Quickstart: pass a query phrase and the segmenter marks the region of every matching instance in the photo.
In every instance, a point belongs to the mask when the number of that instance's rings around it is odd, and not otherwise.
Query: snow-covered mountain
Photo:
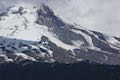
[[[75,24],[69,24],[64,21],[54,14],[54,12],[47,6],[43,4],[41,4],[39,8],[38,8],[34,6],[30,9],[25,7],[15,6],[11,7],[5,12],[0,12],[0,59],[0,63],[11,62],[19,62],[24,60],[28,60],[38,62],[43,62],[52,63],[56,62],[63,63],[73,63],[82,61],[87,60],[91,62],[95,62],[103,64],[105,64],[120,65],[120,38],[118,38],[105,34],[104,34],[86,29],[79,25]]]

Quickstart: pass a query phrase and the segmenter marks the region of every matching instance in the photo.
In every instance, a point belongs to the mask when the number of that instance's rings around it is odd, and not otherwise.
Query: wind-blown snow
[[[31,10],[25,8],[22,12],[24,13],[23,15],[10,13],[18,10],[18,9],[16,6],[14,9],[14,7],[10,9],[8,16],[5,16],[1,18],[5,20],[0,21],[0,27],[1,29],[0,36],[4,36],[6,37],[20,39],[32,41],[40,41],[41,37],[44,36],[48,37],[50,41],[54,43],[59,47],[63,48],[67,50],[72,50],[76,48],[74,45],[70,45],[66,44],[52,35],[55,35],[47,30],[49,29],[45,26],[39,25],[35,23],[37,17],[36,8],[34,8]]]
[[[88,48],[92,49],[96,50],[94,49],[99,50],[99,48],[95,47],[92,41],[92,38],[88,35],[78,30],[71,29],[72,31],[78,34],[81,34],[89,44]],[[81,43],[80,42],[80,44],[81,44]]]
[[[104,37],[107,42],[111,44],[115,47],[120,48],[120,42],[118,40],[111,36],[104,34]],[[112,46],[111,45],[111,47],[112,47]]]
[[[92,56],[94,61],[95,58],[95,62],[101,62],[105,61],[105,62],[109,61],[110,58],[114,59],[115,56],[119,61],[119,55],[114,54],[113,50],[115,53],[119,53],[120,47],[120,43],[118,39],[117,41],[118,38],[115,39],[114,37],[100,33],[95,32],[84,28],[79,25],[75,24],[68,24],[65,22],[63,20],[63,23],[65,23],[65,26],[58,29],[62,29],[69,30],[70,33],[68,34],[68,38],[72,36],[75,36],[75,39],[70,39],[70,40],[65,38],[65,41],[63,39],[64,35],[63,34],[61,35],[62,37],[56,35],[58,34],[54,32],[54,25],[53,28],[53,32],[49,30],[51,30],[52,29],[48,26],[44,26],[37,23],[38,19],[43,20],[39,17],[43,17],[44,15],[39,16],[36,14],[40,14],[41,13],[37,13],[37,9],[38,8],[34,7],[31,9],[29,9],[25,7],[24,8],[20,7],[13,7],[8,9],[8,14],[4,16],[0,16],[0,30],[1,28],[0,36],[2,36],[0,40],[1,44],[0,45],[0,58],[3,60],[4,57],[5,61],[12,61],[15,59],[11,57],[16,57],[15,60],[17,61],[26,59],[28,60],[35,61],[44,60],[44,62],[52,62],[57,61],[69,63],[69,60],[77,61],[82,61],[88,59],[92,60],[91,59]],[[46,7],[44,6],[40,6],[45,8],[42,13],[44,14],[44,12],[47,16],[51,16],[52,15],[48,13],[48,14],[45,13]],[[49,17],[51,20],[49,21],[53,20],[53,24],[57,25],[57,23],[56,21],[54,24],[54,18],[57,19],[58,18],[53,17],[53,18]],[[57,50],[63,50],[61,54],[58,54]],[[74,44],[69,44],[65,43],[65,42],[69,41]],[[60,28],[61,21],[58,25]],[[45,18],[46,22],[48,18]],[[51,44],[55,44],[56,45],[51,45]],[[59,31],[62,32],[62,31],[63,30]],[[63,38],[62,39],[58,39],[61,38]],[[106,47],[105,48],[105,49],[102,48]],[[9,54],[9,55],[7,54],[8,52]],[[65,62],[64,60],[65,58]]]

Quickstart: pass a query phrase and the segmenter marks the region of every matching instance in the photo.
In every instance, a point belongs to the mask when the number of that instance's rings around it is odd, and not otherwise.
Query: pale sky
[[[43,3],[43,1],[52,8],[55,12],[55,14],[64,19],[65,21],[72,22],[82,25],[82,26],[92,30],[96,30],[100,32],[106,33],[112,35],[120,37],[120,0],[6,0],[0,0],[0,9],[4,9],[4,7],[9,6],[12,4],[17,4],[15,3],[19,4],[21,2],[25,4],[35,4],[39,6],[39,2],[37,1],[42,1]],[[9,5],[8,2],[8,1],[9,1]]]

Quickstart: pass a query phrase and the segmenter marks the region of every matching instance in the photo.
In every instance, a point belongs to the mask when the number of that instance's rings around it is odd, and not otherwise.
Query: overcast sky
[[[7,6],[9,6],[13,4],[35,4],[39,6],[39,2],[41,1],[49,5],[55,12],[55,14],[61,17],[65,20],[76,23],[82,25],[82,26],[92,30],[97,30],[97,31],[113,35],[118,36],[120,37],[120,0],[0,0],[0,9],[2,9],[2,10]]]

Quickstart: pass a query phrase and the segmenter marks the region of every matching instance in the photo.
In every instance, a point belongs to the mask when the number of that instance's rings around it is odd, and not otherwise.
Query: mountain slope
[[[29,60],[37,62],[46,62],[51,63],[55,62],[64,63],[73,63],[81,61],[87,60],[91,62],[95,62],[103,64],[105,64],[120,65],[120,39],[115,37],[104,34],[97,32],[88,30],[76,24],[69,24],[65,22],[54,14],[54,12],[47,6],[41,3],[40,8],[38,8],[34,7],[30,9],[23,7],[18,7],[16,6],[9,8],[7,12],[1,12],[0,15],[0,63],[11,62],[18,62],[24,60]]]

